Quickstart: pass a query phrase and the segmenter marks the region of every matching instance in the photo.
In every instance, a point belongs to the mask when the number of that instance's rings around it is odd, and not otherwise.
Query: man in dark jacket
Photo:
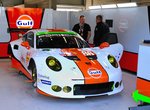
[[[78,33],[78,35],[79,33],[81,37],[88,42],[91,36],[91,28],[89,24],[85,23],[85,19],[84,15],[81,15],[79,19],[79,23],[74,25],[73,29],[72,30]]]
[[[109,27],[108,25],[103,22],[103,17],[101,15],[97,15],[96,18],[96,26],[94,32],[94,41],[93,42],[95,46],[99,46],[101,43],[105,41],[105,35],[110,32]]]

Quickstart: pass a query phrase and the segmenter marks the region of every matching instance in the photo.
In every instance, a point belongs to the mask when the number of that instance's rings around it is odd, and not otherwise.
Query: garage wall
[[[43,28],[41,29],[54,28],[63,28],[70,29],[70,12],[61,12],[55,11],[51,9],[33,8],[8,8],[0,7],[0,22],[1,26],[0,33],[0,58],[3,57],[8,57],[7,49],[8,47],[9,42],[13,40],[18,39],[18,34],[23,31],[21,29],[19,32],[19,29],[16,23],[19,17],[23,15],[27,15],[31,17],[34,22],[33,24],[35,24],[30,28],[36,29]],[[12,31],[10,32],[8,32],[8,29]]]
[[[61,28],[70,29],[70,12],[57,11],[53,11],[53,28]]]
[[[103,15],[104,17],[104,22],[106,18],[107,19],[113,19],[113,28],[110,28],[111,32],[116,32],[118,36],[119,42],[124,45],[124,50],[127,51],[131,52],[138,53],[138,47],[140,42],[144,39],[150,39],[149,30],[148,13],[147,7],[137,7],[135,8],[126,8],[108,9],[92,10],[81,12],[71,12],[71,17],[70,28],[72,28],[74,24],[78,22],[78,17],[82,14],[86,16],[86,22],[89,23],[92,29],[92,37],[93,37],[93,33],[95,25],[95,16],[99,14]],[[91,37],[90,41],[91,43],[93,38],[92,38]]]
[[[34,29],[45,28],[53,28],[53,10],[49,9],[33,8],[8,8],[0,7],[0,29],[1,27],[0,32],[0,58],[3,57],[7,57],[9,56],[7,52],[7,50],[9,42],[14,40],[18,39],[18,34],[21,33],[25,33],[25,32],[21,30],[25,28],[22,24],[22,26],[19,26],[17,23],[18,18],[20,20],[22,16],[26,15],[29,19],[30,17],[30,21],[32,21],[33,25],[30,25],[29,27]],[[28,18],[24,18],[25,20]]]
[[[10,36],[11,35],[7,33],[8,25],[8,24],[5,12],[5,8],[4,7],[0,7],[0,27],[1,25],[0,29],[1,27],[0,32],[0,43],[5,43],[9,42],[11,38]]]
[[[45,29],[49,28],[53,28],[53,10],[51,9],[45,9],[42,22],[41,27],[41,28]]]

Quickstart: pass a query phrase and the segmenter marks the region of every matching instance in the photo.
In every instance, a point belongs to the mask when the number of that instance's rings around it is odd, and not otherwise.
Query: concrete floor
[[[14,110],[128,110],[128,107],[136,106],[137,104],[132,100],[131,95],[131,94],[135,89],[136,76],[126,73],[128,72],[123,72],[123,74],[124,90],[120,93],[115,95],[109,96],[104,96],[94,97],[82,99],[63,99],[48,97],[41,95],[37,93],[36,92],[32,86],[28,81],[28,80],[25,76],[21,75],[19,75],[17,70],[11,68],[11,65],[10,60],[6,59],[0,59],[0,110],[9,110],[13,109]]]

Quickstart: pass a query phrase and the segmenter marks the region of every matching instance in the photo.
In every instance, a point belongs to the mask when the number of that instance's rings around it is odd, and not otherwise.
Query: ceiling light
[[[117,8],[117,5],[115,4],[111,4],[107,5],[101,5],[102,8]]]
[[[89,9],[92,9],[90,10],[95,9],[101,9],[101,6],[99,5],[95,6],[89,6]]]
[[[76,11],[74,12],[82,11],[82,9],[75,9],[63,8],[57,8],[57,11]]]
[[[136,2],[133,2],[129,3],[120,3],[116,5],[119,7],[136,7],[137,5],[137,3]]]

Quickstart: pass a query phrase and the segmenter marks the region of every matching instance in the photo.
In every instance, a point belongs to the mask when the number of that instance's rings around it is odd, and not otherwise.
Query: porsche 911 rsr
[[[37,92],[45,95],[58,97],[63,98],[84,98],[90,96],[109,95],[118,93],[122,91],[123,89],[122,77],[122,73],[120,68],[119,61],[122,55],[123,49],[122,45],[118,43],[116,44],[109,45],[104,48],[96,47],[90,48],[88,44],[76,33],[72,31],[54,29],[44,30],[38,29],[40,30],[30,30],[19,39],[14,41],[10,42],[10,46],[12,57],[12,65],[27,76],[30,80],[31,79],[36,87]]]

